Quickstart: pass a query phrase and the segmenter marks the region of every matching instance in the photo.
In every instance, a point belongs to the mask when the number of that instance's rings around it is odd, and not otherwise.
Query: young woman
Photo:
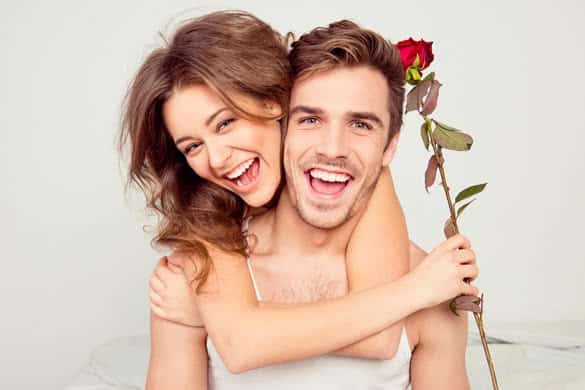
[[[130,145],[130,178],[144,190],[149,206],[160,213],[161,218],[155,242],[175,250],[172,263],[183,265],[189,278],[194,273],[193,306],[178,306],[177,314],[162,309],[171,307],[165,299],[181,289],[181,281],[164,260],[151,279],[151,358],[147,386],[151,388],[207,388],[207,356],[205,342],[208,335],[229,370],[235,372],[332,352],[355,357],[390,358],[397,349],[404,318],[415,311],[431,306],[460,294],[477,294],[477,290],[462,280],[476,277],[475,258],[468,241],[460,236],[453,237],[436,248],[421,265],[408,275],[408,240],[404,220],[388,171],[382,174],[366,212],[352,235],[347,254],[349,294],[344,297],[306,304],[284,305],[258,304],[246,259],[246,242],[241,225],[247,215],[274,204],[281,186],[281,119],[285,116],[292,82],[285,41],[280,35],[252,15],[241,12],[218,12],[189,21],[176,32],[168,47],[155,50],[143,63],[129,90],[120,141]],[[196,327],[199,312],[204,326]]]

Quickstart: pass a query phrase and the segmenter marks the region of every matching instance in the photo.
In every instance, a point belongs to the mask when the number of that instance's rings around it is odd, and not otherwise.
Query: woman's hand
[[[463,235],[458,234],[446,240],[439,245],[424,258],[406,277],[412,279],[417,287],[417,291],[421,293],[425,308],[434,306],[462,294],[478,296],[479,292],[477,288],[465,282],[466,277],[471,281],[475,280],[478,274],[478,269],[475,254],[469,241]]]
[[[171,321],[194,327],[204,326],[196,303],[194,286],[192,287],[187,279],[181,258],[174,258],[171,260],[165,256],[160,259],[150,278],[149,287],[150,306],[153,313],[162,318]]]

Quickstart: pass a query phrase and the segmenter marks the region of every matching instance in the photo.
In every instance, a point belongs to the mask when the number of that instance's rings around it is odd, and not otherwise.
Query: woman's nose
[[[232,148],[220,142],[208,142],[207,144],[209,164],[212,169],[216,170],[220,170],[226,166],[230,159],[232,154]]]

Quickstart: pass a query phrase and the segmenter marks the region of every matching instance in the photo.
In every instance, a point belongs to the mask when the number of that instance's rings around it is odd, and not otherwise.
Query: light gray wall
[[[411,36],[435,40],[436,70],[444,85],[436,118],[470,131],[477,141],[470,154],[447,154],[449,183],[454,190],[487,180],[490,185],[463,218],[463,232],[473,240],[482,271],[477,285],[486,293],[487,329],[493,321],[524,320],[585,319],[585,267],[582,240],[585,224],[584,154],[579,150],[585,141],[583,121],[585,52],[583,48],[585,9],[582,2],[565,0],[539,4],[527,1],[423,1],[409,2],[367,1],[295,2],[227,1],[215,4],[176,0],[151,2],[134,1],[2,2],[0,10],[0,143],[2,239],[0,389],[61,388],[84,362],[92,347],[112,337],[144,333],[148,331],[147,278],[159,254],[148,247],[150,237],[140,227],[148,221],[136,196],[125,200],[114,142],[121,98],[134,71],[150,49],[161,42],[156,33],[182,11],[195,7],[187,16],[221,8],[241,8],[254,12],[282,31],[302,32],[340,18],[351,18],[396,40]],[[429,250],[442,239],[440,226],[448,213],[439,186],[426,195],[422,184],[426,155],[419,139],[419,120],[412,114],[407,117],[393,171],[414,240]]]

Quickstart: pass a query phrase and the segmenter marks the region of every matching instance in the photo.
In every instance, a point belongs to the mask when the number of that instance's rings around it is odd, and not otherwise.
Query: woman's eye
[[[185,155],[189,155],[189,154],[197,149],[200,145],[199,143],[191,143],[185,148],[184,148],[183,152]]]
[[[368,130],[372,129],[372,126],[369,124],[365,122],[361,121],[356,121],[352,123],[353,126],[360,129],[364,129]]]
[[[231,123],[235,121],[234,117],[220,122],[217,127],[218,132],[219,131],[221,131],[224,129]]]

